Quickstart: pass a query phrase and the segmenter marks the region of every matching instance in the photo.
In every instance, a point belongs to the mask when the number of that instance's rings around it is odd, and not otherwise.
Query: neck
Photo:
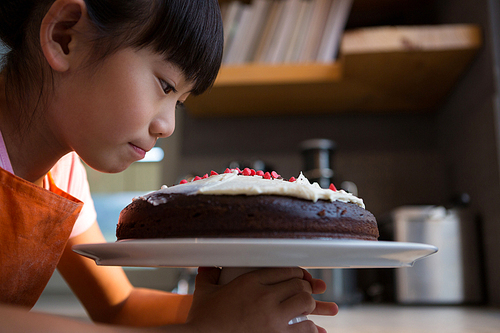
[[[58,145],[56,140],[50,134],[49,127],[45,124],[46,120],[43,116],[39,117],[35,115],[36,121],[31,121],[28,127],[21,126],[21,117],[19,117],[17,112],[8,106],[5,91],[5,85],[3,79],[0,79],[0,127],[14,172],[17,176],[41,186],[44,177],[47,173],[63,155],[69,152]]]

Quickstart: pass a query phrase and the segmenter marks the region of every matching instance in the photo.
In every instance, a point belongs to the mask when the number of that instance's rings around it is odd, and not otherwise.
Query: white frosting
[[[165,203],[165,199],[159,194],[168,193],[180,193],[188,195],[276,195],[294,197],[316,202],[317,200],[338,201],[357,204],[359,207],[365,208],[363,200],[343,190],[334,191],[329,189],[323,189],[316,183],[311,184],[307,178],[301,173],[296,180],[291,182],[283,179],[266,179],[259,175],[251,176],[239,175],[235,169],[232,173],[226,173],[215,175],[202,179],[168,187],[164,185],[160,190],[145,195],[139,198],[145,200],[156,206],[160,204]]]

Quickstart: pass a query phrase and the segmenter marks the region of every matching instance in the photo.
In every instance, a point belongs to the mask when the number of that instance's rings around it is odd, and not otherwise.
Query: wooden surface
[[[451,306],[437,306],[433,307],[425,306],[402,306],[364,305],[366,306],[341,307],[338,315],[334,317],[309,316],[316,324],[323,327],[330,333],[448,333],[495,333],[500,332],[500,309]]]
[[[342,69],[340,63],[325,64],[307,64],[303,65],[291,64],[285,64],[277,66],[273,66],[262,64],[253,63],[243,66],[231,66],[227,65],[222,67],[216,82],[218,88],[234,86],[263,85],[296,84],[305,84],[323,82],[327,82],[331,83],[340,81],[342,76],[341,71]]]
[[[360,111],[365,112],[418,111],[428,111],[437,107],[443,100],[463,73],[468,67],[482,44],[482,35],[479,27],[472,25],[445,25],[441,26],[367,28],[346,32],[344,36],[338,61],[328,65],[312,64],[262,65],[252,64],[239,66],[223,67],[212,90],[200,96],[189,98],[186,104],[191,113],[196,116],[229,116],[295,114]]]
[[[453,306],[410,306],[388,305],[359,305],[355,306],[341,306],[338,315],[333,317],[309,316],[316,324],[323,327],[330,333],[496,333],[500,332],[500,309]],[[73,295],[58,294],[42,297],[32,310],[35,311],[71,317],[79,320],[90,321],[84,309]]]

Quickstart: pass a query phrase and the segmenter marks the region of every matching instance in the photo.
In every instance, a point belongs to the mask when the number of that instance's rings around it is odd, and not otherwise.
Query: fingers
[[[256,327],[264,327],[275,328],[271,332],[297,332],[326,333],[326,331],[309,320],[291,325],[287,325],[291,319],[304,314],[334,315],[338,310],[336,304],[327,302],[316,302],[312,296],[312,292],[321,292],[324,287],[324,282],[313,278],[308,272],[299,268],[268,268],[256,270],[242,275],[223,286],[217,284],[221,271],[216,268],[199,267],[196,279],[196,286],[193,304],[191,308],[188,320],[190,324],[199,327],[217,327],[222,331],[232,331],[240,327],[242,332],[254,332]]]
[[[282,282],[294,278],[303,279],[304,275],[304,269],[298,268],[268,268],[260,269],[255,271],[248,274],[258,274],[258,281],[262,284],[266,285],[270,285]]]
[[[280,301],[286,300],[291,297],[299,293],[307,293],[308,295],[312,295],[312,288],[309,282],[302,279],[295,278],[273,285],[273,287],[277,296]]]
[[[327,331],[323,328],[314,324],[312,321],[308,320],[297,324],[290,325],[289,330],[288,328],[287,332],[296,333],[294,332],[301,333],[307,332],[316,333],[327,333]]]
[[[316,302],[310,294],[306,292],[302,292],[294,295],[281,303],[281,310],[287,321],[304,314],[307,315],[314,311],[316,306]]]
[[[308,272],[299,268],[267,268],[250,272],[233,281],[248,290],[265,287],[265,292],[255,290],[252,295],[261,295],[265,301],[260,304],[276,304],[273,306],[278,306],[276,314],[286,322],[302,314],[308,314],[315,310],[316,306],[316,301],[312,298],[313,287],[309,281],[314,281]],[[256,281],[260,287],[254,284]],[[326,312],[331,313],[327,310],[321,312]]]
[[[306,270],[301,268],[295,267],[289,268],[266,268],[255,271],[250,274],[258,274],[258,280],[261,284],[268,285],[279,283],[283,281],[291,279],[296,278],[302,279],[309,282],[312,288],[312,294],[320,294],[326,292],[326,283],[319,279],[314,279],[310,273]]]
[[[327,288],[326,284],[323,280],[317,279],[313,279],[310,283],[312,287],[312,293],[315,294],[321,294],[325,292]]]
[[[316,301],[316,305],[315,309],[310,313],[316,315],[334,316],[338,313],[339,309],[337,304],[332,302],[328,302]]]
[[[311,284],[312,288],[312,293],[315,294],[321,294],[325,292],[326,290],[326,283],[322,280],[318,279],[314,279],[310,273],[307,270],[303,269],[304,276],[303,279],[307,281]]]
[[[318,333],[327,333],[326,329],[322,328],[324,327],[316,326]]]
[[[327,332],[324,329],[320,328],[313,323],[313,322],[309,320],[306,320],[299,323],[290,325],[289,326],[286,331],[288,332],[295,333],[323,333]]]

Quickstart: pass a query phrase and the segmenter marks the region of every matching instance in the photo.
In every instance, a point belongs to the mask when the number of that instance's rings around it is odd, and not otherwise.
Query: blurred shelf
[[[457,25],[409,26],[365,28],[348,31],[344,34],[338,60],[329,64],[284,64],[280,65],[250,64],[235,66],[223,66],[213,88],[205,94],[188,99],[186,106],[192,115],[202,117],[225,116],[249,116],[345,112],[369,112],[432,111],[444,100],[464,71],[468,68],[482,44],[482,30],[477,25]]]

